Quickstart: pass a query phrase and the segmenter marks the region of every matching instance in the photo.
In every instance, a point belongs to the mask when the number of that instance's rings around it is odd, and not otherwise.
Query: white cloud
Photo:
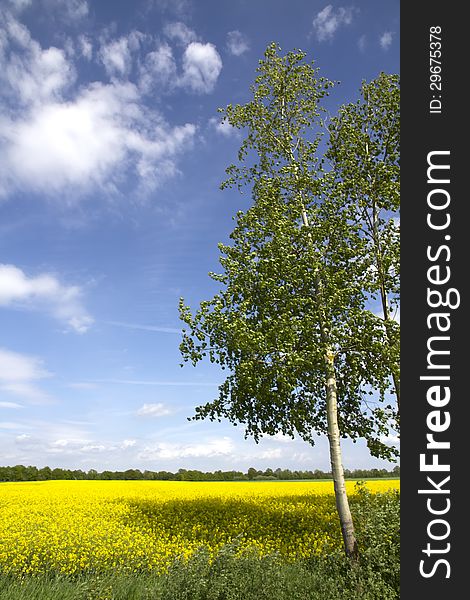
[[[135,446],[137,442],[135,439],[125,439],[120,445],[121,448],[123,449],[127,449]]]
[[[105,446],[106,445],[95,443],[89,443],[91,444],[86,444],[82,446],[79,450],[81,452],[91,452],[93,453],[98,452],[100,453],[105,451],[109,449]]]
[[[96,435],[80,426],[68,424],[66,421],[54,422],[54,420],[42,421],[16,422],[7,420],[0,422],[0,429],[10,430],[11,434],[5,433],[0,449],[1,456],[6,456],[8,451],[13,451],[12,455],[20,462],[26,461],[30,464],[48,464],[52,467],[57,466],[76,468],[78,464],[92,464],[94,457],[98,457],[101,470],[114,461],[116,462],[115,468],[120,468],[130,460],[133,461],[139,445],[139,440],[129,437],[118,440],[111,440],[102,435]]]
[[[54,455],[62,457],[70,457],[74,459],[92,456],[97,454],[110,453],[119,456],[122,451],[126,451],[135,446],[137,442],[133,439],[125,439],[121,442],[95,440],[85,433],[78,430],[74,431],[72,429],[63,431],[65,435],[61,437],[54,436],[54,430],[47,431],[41,437],[24,434],[16,436],[15,441],[23,447],[34,449],[36,454]],[[21,429],[21,425],[12,423],[10,429]]]
[[[140,44],[145,36],[140,32],[134,30],[128,36],[124,36],[116,40],[112,40],[106,43],[102,43],[99,53],[100,59],[104,66],[107,73],[110,77],[117,76],[128,76],[131,70],[132,64],[132,54],[139,49]]]
[[[42,193],[69,204],[98,190],[109,196],[116,195],[130,176],[135,183],[136,192],[147,196],[161,181],[178,173],[176,156],[190,148],[196,129],[193,124],[170,127],[159,113],[143,105],[141,89],[127,78],[131,68],[131,55],[139,46],[144,35],[135,31],[124,38],[101,45],[100,55],[110,75],[118,75],[122,78],[108,83],[92,82],[75,89],[76,79],[75,66],[63,50],[56,48],[43,49],[31,37],[28,30],[10,15],[0,17],[5,23],[4,45],[7,51],[0,54],[0,148],[2,156],[0,167],[0,197],[7,197],[15,190]],[[209,45],[197,45],[188,53],[184,85],[199,91],[209,90],[218,76],[216,51]],[[174,72],[170,54],[162,52],[149,56],[146,87],[150,86],[148,78],[157,74],[170,80]],[[90,55],[91,49],[82,36],[80,54]]]
[[[266,439],[271,439],[274,441],[284,443],[291,443],[295,441],[295,439],[288,435],[283,434],[282,432],[279,432],[272,436],[266,436]]]
[[[216,132],[228,138],[237,135],[237,130],[235,127],[231,126],[229,122],[225,120],[220,121],[218,118],[213,117],[209,119],[209,125],[214,128]]]
[[[94,321],[83,306],[81,301],[82,291],[78,286],[66,286],[60,283],[57,278],[50,274],[41,274],[35,277],[29,277],[20,269],[13,265],[0,264],[0,307],[13,307],[17,306],[28,309],[43,310],[50,313],[56,318],[78,333],[85,333]]]
[[[277,459],[282,457],[282,450],[279,448],[273,448],[275,449],[271,449],[264,451],[263,451],[257,456],[261,459]]]
[[[384,50],[388,50],[392,43],[393,34],[394,33],[386,31],[388,32],[384,32],[380,37],[380,40],[379,40],[381,48]]]
[[[196,41],[196,34],[181,23],[173,23],[165,27],[165,32],[168,37],[186,46],[182,58],[182,71],[178,73],[177,65],[172,47],[166,42],[159,44],[156,49],[148,53],[138,67],[138,87],[142,94],[166,93],[182,87],[191,92],[200,93],[210,93],[214,88],[222,67],[222,60],[214,45],[210,43],[203,43]]]
[[[51,460],[58,459],[60,466],[68,466],[77,469],[77,463],[93,462],[95,456],[99,456],[101,465],[105,465],[109,457],[119,460],[127,461],[129,454],[138,442],[134,439],[125,439],[121,441],[99,440],[95,439],[86,431],[76,427],[67,427],[62,424],[44,423],[37,422],[32,425],[26,425],[22,423],[4,422],[0,424],[0,429],[7,429],[19,432],[23,430],[34,430],[30,433],[21,433],[10,439],[16,447],[16,456],[22,461],[26,461],[30,464],[50,464]],[[18,451],[22,453],[18,457]]]
[[[183,57],[183,74],[180,80],[180,85],[188,88],[197,93],[210,93],[214,88],[222,67],[222,61],[214,45],[209,43],[192,42],[185,50]]]
[[[21,354],[2,348],[0,348],[0,382],[25,382],[49,376],[48,372],[44,370],[41,359]]]
[[[0,401],[0,410],[1,408],[8,409],[16,409],[23,408],[23,406],[17,403],[12,402],[8,402]]]
[[[305,452],[297,452],[292,454],[292,460],[293,464],[306,463],[311,465],[312,463],[313,458],[311,453]],[[324,468],[329,469],[330,467],[329,463],[326,463],[326,466],[322,468]]]
[[[175,84],[176,78],[176,65],[171,47],[167,43],[163,43],[154,51],[148,53],[139,68],[139,89],[144,93],[148,93],[158,88],[159,92],[167,87],[171,88]]]
[[[380,437],[380,441],[385,444],[392,445],[397,444],[395,445],[400,445],[400,438],[396,435],[392,434],[388,434],[388,435]]]
[[[239,56],[248,51],[250,47],[246,36],[239,31],[235,30],[231,31],[227,34],[227,48],[230,53],[235,56]]]
[[[99,442],[95,442],[89,439],[75,438],[62,438],[49,443],[45,442],[42,443],[44,451],[49,454],[66,454],[74,456],[78,454],[91,454],[102,453],[106,451],[114,450],[116,446],[112,446]]]
[[[4,133],[6,138],[4,178],[11,186],[15,184],[57,196],[67,189],[86,194],[98,187],[110,194],[119,187],[120,175],[132,163],[141,184],[152,188],[163,179],[176,173],[176,167],[172,158],[191,144],[195,131],[195,126],[190,124],[169,128],[158,116],[147,114],[138,104],[137,90],[132,83],[114,83],[108,85],[96,84],[83,92],[73,103],[47,104],[34,111],[27,119],[11,124]]]
[[[63,91],[67,89],[75,80],[76,74],[72,65],[68,62],[64,51],[55,47],[44,49],[35,41],[31,37],[27,28],[9,15],[4,15],[3,20],[0,12],[0,26],[3,22],[6,39],[5,44],[14,51],[9,57],[0,55],[0,82],[10,93],[6,99],[13,99],[22,106],[37,105],[46,101],[52,101],[60,97]]]
[[[196,42],[197,37],[194,31],[187,27],[184,23],[180,22],[174,22],[166,25],[163,30],[165,35],[170,39],[180,43],[186,46],[192,42]]]
[[[43,402],[49,399],[47,395],[36,385],[37,381],[51,375],[43,367],[42,362],[39,358],[14,352],[0,347],[0,390],[24,398],[33,402]]]
[[[137,411],[137,415],[141,416],[152,417],[159,417],[171,414],[171,411],[161,403],[146,403]]]
[[[211,440],[205,443],[184,444],[170,443],[159,443],[145,448],[139,453],[138,458],[144,460],[167,459],[200,458],[211,458],[223,456],[230,456],[234,450],[234,445],[232,440],[226,436],[222,438]]]
[[[330,4],[322,9],[315,17],[313,21],[313,28],[318,41],[320,42],[332,40],[338,29],[343,26],[350,25],[352,21],[354,13],[354,9],[351,7],[339,7],[336,9]]]
[[[93,45],[90,39],[86,35],[82,35],[78,37],[78,42],[79,50],[81,55],[88,60],[91,60],[93,55]]]
[[[100,51],[100,57],[108,75],[112,76],[116,74],[119,75],[125,75],[129,73],[131,65],[131,57],[125,37],[110,43],[102,47]]]

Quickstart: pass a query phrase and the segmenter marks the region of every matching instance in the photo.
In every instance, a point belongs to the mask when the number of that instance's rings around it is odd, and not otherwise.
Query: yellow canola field
[[[261,554],[277,551],[287,559],[327,552],[342,545],[331,482],[182,482],[160,481],[48,481],[0,484],[0,571],[20,574],[49,572],[72,574],[83,571],[103,572],[107,570],[133,572],[144,570],[163,570],[177,557],[188,557],[203,545],[214,554],[227,542],[238,538],[242,547],[254,546]],[[377,480],[366,483],[372,493],[399,488],[399,480]],[[347,482],[348,493],[354,493],[354,482]]]

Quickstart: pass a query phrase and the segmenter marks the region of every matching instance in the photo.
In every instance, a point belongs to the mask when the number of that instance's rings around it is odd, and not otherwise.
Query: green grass
[[[275,555],[261,557],[251,551],[239,554],[236,542],[224,547],[212,563],[203,548],[188,561],[176,561],[167,573],[161,575],[145,573],[126,575],[112,575],[86,574],[76,577],[49,576],[17,578],[6,576],[0,577],[0,600],[350,600],[357,597],[366,600],[399,600],[399,494],[395,492],[372,495],[362,488],[352,501],[352,506],[361,554],[360,564],[353,567],[341,552],[320,558],[314,558],[287,564]]]

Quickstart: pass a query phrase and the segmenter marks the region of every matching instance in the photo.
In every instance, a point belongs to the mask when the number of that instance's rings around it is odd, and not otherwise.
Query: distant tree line
[[[87,471],[45,467],[39,468],[32,466],[17,465],[0,467],[0,482],[9,482],[41,481],[52,480],[157,480],[180,481],[242,481],[331,479],[332,474],[318,469],[303,471],[278,468],[274,470],[269,468],[263,471],[250,467],[246,473],[239,471],[224,471],[204,472],[197,470],[180,469],[175,473],[167,471],[157,471],[133,469],[128,469],[124,471],[115,471],[105,470],[101,472],[91,469]],[[400,467],[396,466],[390,471],[383,469],[359,469],[351,470],[345,469],[345,477],[355,479],[399,477],[400,473]]]

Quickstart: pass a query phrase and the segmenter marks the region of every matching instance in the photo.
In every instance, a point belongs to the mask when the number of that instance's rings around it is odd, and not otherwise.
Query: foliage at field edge
[[[332,479],[332,473],[323,471],[319,469],[305,471],[276,468],[277,469],[267,468],[263,471],[250,466],[246,473],[234,470],[228,471],[203,472],[196,469],[189,470],[181,468],[175,473],[167,471],[157,471],[133,469],[128,469],[124,471],[115,471],[105,470],[101,472],[91,469],[86,472],[80,469],[51,468],[47,466],[40,468],[30,465],[15,465],[13,466],[0,466],[0,482],[63,480],[136,480],[191,481],[234,481],[257,480],[287,480]],[[400,468],[397,464],[391,471],[376,468],[364,469],[344,470],[345,477],[358,480],[373,478],[389,478],[400,477]]]

